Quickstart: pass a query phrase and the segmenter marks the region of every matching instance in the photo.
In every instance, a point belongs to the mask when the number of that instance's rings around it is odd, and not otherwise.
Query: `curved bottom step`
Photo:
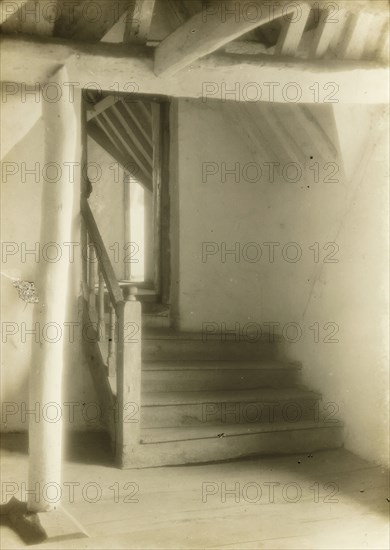
[[[286,423],[262,425],[258,424],[214,426],[195,428],[182,427],[178,428],[142,429],[141,434],[141,444],[132,449],[124,458],[122,467],[129,468],[192,464],[196,463],[215,462],[254,456],[305,453],[341,447],[343,442],[343,428],[342,423],[299,422],[293,425]]]

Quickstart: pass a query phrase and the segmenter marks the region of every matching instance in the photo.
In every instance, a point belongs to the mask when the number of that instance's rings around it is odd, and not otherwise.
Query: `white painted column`
[[[30,410],[36,408],[39,412],[38,418],[31,414],[29,418],[29,469],[28,488],[32,493],[28,494],[28,510],[32,512],[48,511],[59,506],[59,502],[49,502],[55,498],[55,487],[61,485],[62,439],[62,422],[64,411],[62,396],[62,379],[66,341],[66,332],[64,326],[69,300],[69,276],[72,265],[69,260],[68,248],[63,245],[72,241],[73,208],[75,196],[75,189],[79,189],[79,180],[72,181],[65,163],[80,162],[80,121],[77,96],[72,99],[68,87],[62,85],[70,80],[64,67],[52,76],[44,92],[42,112],[45,126],[45,163],[55,163],[60,175],[57,181],[53,181],[55,170],[41,170],[43,179],[40,243],[42,248],[46,243],[53,242],[58,244],[62,253],[58,261],[51,263],[41,258],[37,268],[36,285],[38,293],[39,303],[35,305],[35,321],[40,325],[40,343],[33,345],[30,374],[29,401]],[[61,337],[55,342],[51,331],[50,341],[42,336],[50,323],[62,329]],[[50,421],[60,412],[60,419],[56,422]],[[80,170],[75,170],[77,179]],[[53,100],[57,88],[57,99]],[[45,100],[45,96],[52,100]]]

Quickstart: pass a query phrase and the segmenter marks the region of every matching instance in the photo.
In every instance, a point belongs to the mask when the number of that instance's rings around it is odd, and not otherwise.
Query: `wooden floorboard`
[[[290,549],[388,549],[388,471],[342,449],[303,455],[254,459],[205,465],[125,470],[115,469],[110,461],[109,441],[98,432],[70,437],[62,482],[75,484],[73,503],[69,497],[68,485],[63,487],[63,503],[89,533],[89,539],[41,544],[33,548],[74,549]],[[27,475],[26,437],[18,435],[7,435],[2,437],[2,489],[6,482],[16,482],[16,498],[22,498],[22,485]],[[24,543],[4,524],[1,528],[1,548],[24,548]],[[91,483],[102,492],[98,502],[90,502],[96,493]],[[268,483],[275,483],[274,498],[270,498]],[[227,494],[235,487],[237,495]],[[297,494],[302,491],[297,501],[292,503]]]

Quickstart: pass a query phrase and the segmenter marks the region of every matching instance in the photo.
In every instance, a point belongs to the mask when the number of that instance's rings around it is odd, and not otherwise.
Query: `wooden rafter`
[[[322,10],[317,28],[315,29],[310,49],[309,50],[310,55],[316,58],[320,58],[325,55],[334,36],[339,26],[344,25],[344,21],[338,18],[337,22],[332,20],[332,12],[331,8]]]
[[[300,42],[309,16],[312,8],[307,4],[300,2],[299,7],[300,12],[297,13],[295,18],[291,17],[284,20],[281,32],[275,48],[275,55],[281,55],[292,56],[296,54]]]
[[[127,151],[123,151],[117,144],[109,129],[96,118],[88,124],[88,133],[94,140],[99,145],[112,156],[112,158],[118,162],[125,170],[133,169],[133,166],[137,164],[136,160],[133,156],[129,155]],[[137,178],[144,187],[150,191],[152,190],[150,173],[146,177],[142,170],[137,174]]]
[[[103,117],[105,125],[109,128],[111,132],[115,135],[121,144],[124,149],[126,150],[126,154],[129,158],[134,159],[136,163],[147,180],[150,179],[152,170],[150,165],[144,157],[140,153],[135,151],[133,147],[130,144],[125,131],[124,131],[123,127],[124,126],[120,127],[112,121],[110,116],[103,112],[101,116]]]
[[[364,50],[365,42],[369,32],[371,21],[371,14],[362,13],[350,14],[348,24],[346,28],[346,31],[343,36],[337,53],[338,57],[345,59],[354,59],[356,60],[361,58]]]
[[[127,112],[128,117],[129,117],[134,128],[136,128],[146,141],[148,144],[151,152],[153,150],[152,137],[151,128],[148,133],[146,126],[140,116],[138,115],[134,106],[130,107],[123,98],[121,101],[123,107]],[[143,102],[139,102],[137,106],[139,107]]]
[[[130,17],[127,17],[124,35],[124,43],[136,43],[145,44],[149,34],[156,0],[136,0],[135,2],[134,9]]]
[[[126,142],[127,142],[132,153],[132,156],[139,160],[138,164],[142,165],[147,170],[152,170],[152,155],[146,148],[139,135],[133,129],[131,124],[128,124],[127,119],[123,116],[123,112],[114,106],[109,114],[111,120],[113,119],[117,121],[115,125],[118,130],[123,136]]]
[[[292,13],[297,9],[295,5],[283,0],[271,11],[264,10],[263,2],[255,0],[246,6],[246,17],[236,17],[237,9],[242,8],[245,0],[220,2],[210,6],[210,11],[203,10],[192,17],[169,36],[156,48],[155,57],[155,74],[171,75],[186,67],[198,59],[213,52],[226,44],[261,25],[279,17]]]
[[[88,121],[97,116],[107,109],[113,106],[120,98],[116,95],[109,95],[94,105],[88,110],[87,117]]]

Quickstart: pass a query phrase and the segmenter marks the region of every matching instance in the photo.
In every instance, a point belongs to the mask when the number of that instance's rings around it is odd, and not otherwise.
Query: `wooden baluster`
[[[135,298],[137,291],[136,287],[131,287],[129,296],[125,302],[121,302],[118,311],[118,331],[119,335],[117,353],[117,408],[118,418],[116,443],[117,441],[116,459],[118,464],[123,467],[127,467],[134,463],[137,447],[140,442],[141,383],[141,304]]]
[[[104,277],[102,272],[99,268],[98,278],[99,276],[98,299],[98,341],[105,341],[105,306],[104,299],[105,301],[104,290]]]
[[[108,353],[108,359],[107,359],[109,374],[110,377],[114,377],[116,374],[116,367],[115,338],[115,334],[116,316],[115,307],[110,303],[110,315],[109,330]]]
[[[95,246],[90,242],[88,252],[88,260],[89,268],[88,272],[89,276],[89,309],[92,310],[96,309],[96,296],[95,292],[96,276],[96,253]]]

